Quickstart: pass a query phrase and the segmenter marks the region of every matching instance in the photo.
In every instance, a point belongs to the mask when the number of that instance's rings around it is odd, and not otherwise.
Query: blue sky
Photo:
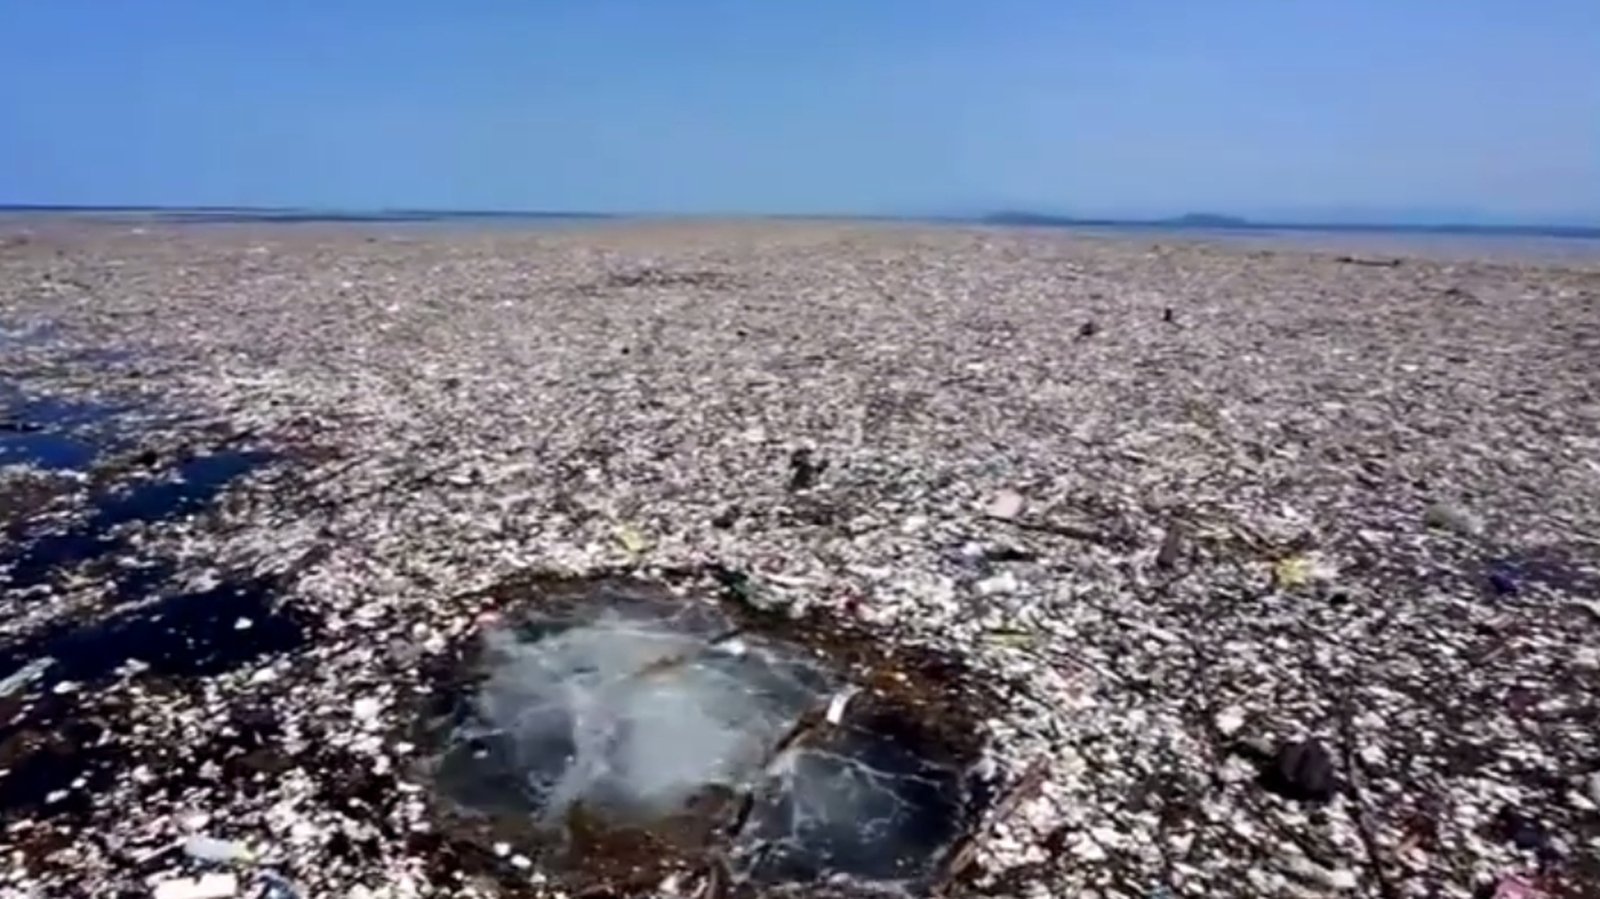
[[[1101,215],[1160,215],[1202,210],[1254,215],[1600,221],[1600,0],[1084,0],[729,0],[511,0],[147,1],[0,0],[0,202],[576,209],[661,212],[967,212],[1003,207]]]

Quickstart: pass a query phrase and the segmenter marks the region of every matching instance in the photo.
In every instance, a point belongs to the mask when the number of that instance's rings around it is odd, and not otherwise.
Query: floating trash
[[[236,584],[227,583],[208,590],[172,596],[89,625],[52,629],[0,651],[0,677],[39,685],[98,681],[133,662],[160,676],[199,676],[229,671],[261,656],[296,649],[304,642],[305,630],[299,616],[274,606],[270,585],[262,580]],[[39,668],[41,658],[53,660],[49,667]],[[237,627],[240,620],[249,620],[250,627]]]
[[[541,598],[489,625],[447,700],[422,726],[434,753],[428,772],[450,815],[470,825],[519,836],[518,846],[546,867],[581,879],[606,876],[624,853],[634,874],[651,854],[658,874],[715,859],[728,876],[752,886],[847,883],[858,887],[917,891],[938,880],[946,856],[975,820],[977,809],[969,788],[970,748],[945,744],[915,710],[854,682],[828,655],[749,627],[714,606],[638,581],[601,580]]]
[[[268,453],[252,451],[225,451],[188,459],[170,477],[142,483],[122,491],[109,491],[93,498],[91,510],[86,519],[62,532],[44,535],[24,544],[20,551],[8,558],[0,555],[0,582],[15,588],[34,586],[53,578],[57,573],[110,553],[121,545],[113,530],[124,525],[137,522],[148,523],[171,520],[201,511],[213,502],[231,482],[265,465],[272,458]]]

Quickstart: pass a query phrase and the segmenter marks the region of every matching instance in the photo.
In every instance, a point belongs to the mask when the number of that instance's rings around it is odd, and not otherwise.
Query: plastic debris
[[[1304,586],[1313,582],[1324,582],[1332,580],[1336,573],[1335,568],[1322,557],[1313,553],[1292,555],[1281,558],[1273,566],[1272,577],[1274,585],[1281,589],[1292,589]]]
[[[50,657],[43,657],[28,662],[15,672],[0,681],[0,697],[7,696],[19,691],[38,678],[54,664],[54,659]]]
[[[185,838],[183,842],[183,851],[189,857],[204,861],[222,863],[250,860],[253,856],[249,849],[243,843],[215,838],[195,833]]]
[[[1546,899],[1548,894],[1538,888],[1526,879],[1516,875],[1505,874],[1495,884],[1491,899]]]
[[[1245,721],[1245,715],[1243,710],[1237,706],[1230,706],[1218,712],[1215,716],[1214,723],[1217,730],[1223,737],[1232,737],[1241,730]]]
[[[619,543],[630,555],[639,556],[645,553],[649,547],[649,542],[638,529],[628,524],[621,524],[615,532]]]
[[[830,725],[839,725],[842,721],[849,702],[858,691],[858,688],[852,685],[841,690],[832,697],[826,710],[825,719]]]
[[[1311,568],[1309,562],[1302,556],[1289,556],[1276,561],[1273,570],[1273,580],[1276,585],[1282,588],[1292,588],[1303,585],[1310,580]]]
[[[377,721],[382,711],[383,705],[379,699],[372,697],[362,697],[354,702],[352,706],[352,714],[358,721],[369,724]]]
[[[266,869],[259,872],[259,879],[266,885],[261,894],[261,899],[301,899],[301,893],[293,883],[276,871],[271,869]]]
[[[1448,503],[1434,503],[1425,511],[1424,522],[1428,527],[1452,532],[1462,536],[1479,536],[1486,527],[1481,519],[1462,508]]]
[[[980,595],[988,596],[1012,594],[1018,591],[1020,584],[1016,576],[1007,570],[976,583],[976,589]]]
[[[1021,513],[1025,504],[1025,498],[1019,493],[1010,489],[1000,491],[990,502],[987,509],[988,517],[1004,520],[1015,520]]]
[[[1031,648],[1037,645],[1039,639],[1036,634],[1026,631],[1011,629],[997,629],[986,632],[983,639],[991,645],[1022,649]]]
[[[156,884],[153,893],[154,899],[226,899],[238,893],[238,881],[235,875],[228,873],[211,873],[195,878],[179,878],[167,880]]]

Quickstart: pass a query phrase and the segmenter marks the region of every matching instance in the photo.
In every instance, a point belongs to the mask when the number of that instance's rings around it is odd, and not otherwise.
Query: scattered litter
[[[1458,505],[1444,502],[1436,502],[1428,507],[1425,514],[1425,523],[1432,528],[1449,531],[1462,536],[1473,537],[1481,535],[1486,528],[1482,519]]]
[[[1031,648],[1037,645],[1040,638],[1034,632],[1012,629],[994,629],[984,633],[984,640],[993,645],[1020,649]]]
[[[54,663],[54,659],[49,657],[43,657],[26,662],[22,667],[0,681],[0,697],[8,696],[24,688],[45,673]]]
[[[979,582],[975,587],[980,595],[989,596],[1005,595],[1015,593],[1020,588],[1020,583],[1016,575],[1009,571],[1003,571]]]
[[[301,893],[291,881],[275,870],[271,869],[263,869],[257,873],[257,878],[265,884],[265,888],[262,893],[260,899],[301,899]]]
[[[359,698],[352,704],[351,711],[356,720],[365,724],[370,724],[376,721],[381,714],[384,706],[383,702],[375,697],[366,696]]]
[[[1531,882],[1518,875],[1512,874],[1504,874],[1494,884],[1489,899],[1549,899],[1548,894],[1544,891],[1538,888]]]
[[[1217,730],[1224,738],[1231,738],[1242,728],[1245,720],[1243,710],[1237,706],[1229,706],[1218,712],[1213,721]]]
[[[12,390],[137,398],[143,407],[115,423],[128,448],[24,446],[96,454],[79,475],[0,463],[0,551],[0,721],[0,851],[7,887],[32,895],[116,893],[137,853],[189,832],[177,822],[199,807],[214,817],[198,834],[243,838],[295,875],[410,897],[565,875],[514,827],[484,832],[481,852],[461,853],[428,774],[438,748],[405,729],[479,626],[513,626],[491,584],[633,566],[689,598],[718,570],[734,617],[809,633],[842,624],[897,652],[928,651],[999,695],[965,731],[984,745],[973,796],[990,797],[1032,758],[1052,759],[1037,791],[1009,817],[972,837],[966,892],[1142,895],[1158,882],[1185,896],[1285,893],[1266,858],[1298,840],[1316,862],[1360,872],[1359,893],[1471,887],[1526,853],[1490,834],[1500,804],[1515,801],[1563,856],[1561,890],[1600,896],[1585,796],[1600,736],[1578,725],[1599,660],[1599,414],[1593,266],[1409,259],[1401,269],[1352,266],[1287,243],[1253,249],[975,229],[677,224],[539,233],[156,228],[146,237],[63,222],[27,246],[6,248],[0,288],[0,420],[24,423]],[[807,727],[775,768],[844,785],[817,750],[867,724],[891,693],[918,685],[854,667],[800,704]],[[1317,815],[1248,786],[1289,741],[1326,733],[1348,708],[1349,736],[1325,747],[1352,794]],[[749,629],[698,657],[716,671],[755,665],[768,647]],[[744,887],[691,865],[675,870],[682,895],[714,899]],[[1264,588],[1276,561],[1322,556],[1338,576],[1324,591],[1314,565],[1288,564],[1281,592]],[[487,799],[514,802],[533,786],[514,777],[482,785]],[[824,717],[844,683],[865,684],[834,727]],[[774,876],[793,853],[727,861]],[[148,404],[168,402],[182,421],[146,427]],[[259,899],[264,881],[240,869],[238,896]],[[1283,762],[1276,786],[1293,789],[1307,767]],[[60,430],[0,434],[9,448]],[[635,556],[620,522],[650,545]],[[202,866],[174,849],[159,864]],[[648,894],[661,878],[614,889]]]
[[[157,883],[153,893],[154,899],[227,899],[238,894],[238,881],[236,876],[230,873],[208,873],[195,878],[180,878],[167,880]]]
[[[182,844],[183,852],[190,857],[204,861],[223,863],[238,861],[248,861],[253,857],[247,846],[239,842],[214,838],[198,834],[192,834],[184,839]]]
[[[1315,582],[1330,582],[1336,575],[1335,569],[1319,554],[1296,554],[1279,559],[1273,566],[1273,584],[1281,589],[1293,589]]]
[[[1010,489],[1001,491],[994,496],[987,507],[987,516],[1002,520],[1015,520],[1021,513],[1025,505],[1025,498],[1019,493]]]
[[[825,719],[829,725],[839,725],[843,720],[847,705],[860,688],[851,685],[834,694],[830,701],[825,714]]]
[[[644,554],[649,549],[649,542],[638,529],[628,524],[623,524],[618,526],[616,533],[618,541],[625,551],[631,555],[636,557]]]

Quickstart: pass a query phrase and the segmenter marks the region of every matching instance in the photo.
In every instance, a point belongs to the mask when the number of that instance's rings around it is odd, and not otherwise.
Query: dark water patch
[[[67,680],[79,684],[102,682],[135,661],[152,674],[171,677],[192,677],[225,673],[263,656],[295,650],[304,644],[307,634],[306,618],[294,610],[275,607],[271,582],[258,580],[223,584],[207,590],[176,595],[113,616],[97,623],[79,626],[56,626],[0,651],[0,671],[7,675],[36,660],[51,659],[51,664],[34,683],[40,690]]]
[[[84,470],[92,465],[99,455],[98,448],[81,440],[55,433],[11,429],[0,423],[0,466],[27,464],[48,470]]]
[[[200,511],[212,503],[231,482],[262,467],[272,459],[271,454],[259,451],[235,450],[192,457],[179,465],[174,477],[146,483],[125,492],[111,494],[99,502],[90,523],[95,529],[106,530],[132,522],[153,522],[173,520]]]
[[[0,816],[23,814],[38,818],[92,812],[95,800],[130,763],[127,752],[101,720],[101,709],[86,712],[85,697],[99,697],[101,689],[120,672],[137,670],[156,677],[183,678],[221,673],[268,655],[295,650],[305,644],[310,620],[295,609],[275,606],[266,582],[245,582],[171,597],[85,626],[56,626],[0,650],[0,676],[8,682],[9,694],[0,698]],[[229,729],[216,739],[233,738],[245,750],[220,757],[223,772],[236,779],[283,770],[260,745],[260,726],[251,732]],[[162,765],[171,778],[180,778],[181,770]]]
[[[115,406],[91,402],[73,401],[44,397],[24,398],[13,392],[0,407],[0,465],[30,464],[49,470],[84,470],[92,466],[112,441],[109,426],[122,410]]]
[[[24,588],[44,583],[63,572],[113,552],[123,545],[115,530],[123,525],[173,520],[202,511],[211,504],[232,481],[266,465],[273,458],[266,452],[240,450],[219,452],[187,459],[171,475],[123,489],[104,492],[93,497],[88,517],[64,531],[34,538],[9,559],[9,574],[3,576],[12,588]]]
[[[820,625],[763,623],[734,604],[681,595],[649,581],[604,577],[515,585],[516,601],[467,649],[422,717],[418,733],[432,755],[419,773],[432,782],[445,823],[439,854],[461,868],[496,867],[492,844],[507,841],[575,888],[631,895],[674,871],[734,878],[741,892],[851,884],[854,891],[921,891],[941,881],[947,859],[981,815],[985,797],[972,773],[980,741],[977,723],[987,703],[951,677],[955,669]]]
[[[734,846],[735,870],[759,883],[815,882],[842,875],[867,881],[910,882],[934,878],[935,864],[968,827],[966,782],[957,766],[927,758],[928,736],[904,715],[889,713],[845,726],[824,728],[791,749],[789,757],[769,769]]]
[[[19,397],[12,398],[7,404],[5,418],[37,427],[74,428],[105,423],[127,408],[113,404],[83,400],[72,400],[45,396]]]
[[[110,785],[121,763],[122,754],[109,734],[97,723],[79,720],[51,729],[16,728],[0,740],[0,814],[28,813],[37,816],[84,813],[92,808],[94,795]]]

